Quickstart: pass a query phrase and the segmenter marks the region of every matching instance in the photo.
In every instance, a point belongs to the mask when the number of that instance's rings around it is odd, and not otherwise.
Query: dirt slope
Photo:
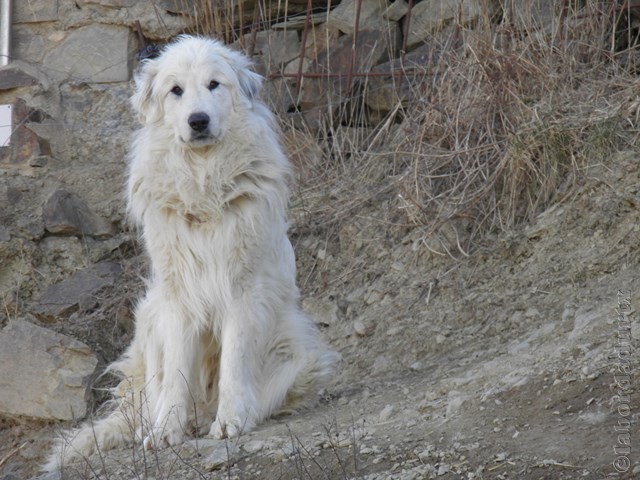
[[[387,222],[394,203],[382,197],[377,205],[366,205],[339,226],[307,228],[302,210],[294,210],[292,232],[298,256],[306,308],[316,315],[328,340],[343,356],[336,378],[316,407],[297,415],[275,419],[233,444],[202,438],[172,450],[145,454],[138,447],[97,455],[85,464],[64,471],[61,478],[158,479],[246,478],[283,479],[398,479],[453,478],[594,479],[617,473],[619,478],[640,478],[640,458],[636,452],[640,400],[632,373],[626,385],[623,372],[637,372],[640,358],[628,345],[627,326],[637,338],[640,295],[637,275],[640,252],[640,215],[638,195],[640,171],[637,152],[627,152],[607,160],[605,165],[592,168],[588,181],[571,196],[542,213],[532,225],[511,235],[491,238],[468,258],[454,259],[437,255],[422,247],[420,230],[400,228]],[[17,423],[2,430],[2,480],[36,477],[37,466],[56,427]],[[141,284],[132,273],[126,286],[110,292],[93,315],[94,326],[137,296]],[[132,254],[122,262],[135,273],[141,258]],[[625,452],[623,443],[631,443],[631,454]]]

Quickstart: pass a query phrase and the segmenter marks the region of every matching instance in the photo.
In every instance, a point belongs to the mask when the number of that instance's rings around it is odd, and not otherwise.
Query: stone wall
[[[184,30],[187,21],[175,4],[186,8],[189,2],[117,0],[19,0],[14,2],[12,62],[0,71],[0,104],[13,104],[13,133],[10,146],[0,147],[0,328],[0,364],[0,413],[42,418],[67,419],[85,416],[90,384],[98,362],[110,361],[116,353],[112,330],[128,318],[129,310],[104,300],[122,277],[128,254],[122,252],[135,248],[135,237],[124,225],[122,192],[126,150],[135,122],[128,103],[138,39],[134,34],[134,22],[139,21],[148,39],[164,40]],[[20,364],[20,376],[11,374]],[[131,276],[141,274],[138,267]],[[127,298],[126,291],[117,298]],[[84,340],[88,345],[67,335]]]

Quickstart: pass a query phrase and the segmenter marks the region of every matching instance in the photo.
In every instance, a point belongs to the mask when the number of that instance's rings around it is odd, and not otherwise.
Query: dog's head
[[[200,147],[216,144],[227,131],[231,117],[243,109],[251,109],[262,85],[262,77],[250,70],[250,62],[246,57],[226,47],[220,42],[202,37],[180,36],[176,41],[166,46],[158,57],[144,61],[140,73],[135,77],[136,89],[131,101],[144,124],[162,123],[171,129],[179,142],[191,147]]]

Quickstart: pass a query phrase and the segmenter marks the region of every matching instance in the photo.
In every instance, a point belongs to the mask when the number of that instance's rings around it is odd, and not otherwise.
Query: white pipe
[[[0,66],[8,65],[10,58],[11,30],[12,6],[12,0],[0,0]]]

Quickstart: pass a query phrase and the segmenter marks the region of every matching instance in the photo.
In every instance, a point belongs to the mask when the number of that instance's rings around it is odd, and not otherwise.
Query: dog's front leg
[[[164,299],[162,308],[158,309],[158,315],[156,323],[161,339],[160,370],[154,375],[158,382],[159,389],[156,402],[152,429],[144,440],[145,449],[161,448],[178,444],[183,441],[188,421],[188,416],[193,400],[191,389],[194,385],[193,376],[197,359],[198,349],[194,343],[194,334],[187,316],[180,308],[169,300]],[[149,378],[153,372],[148,372],[147,378]]]
[[[224,320],[222,332],[219,386],[219,401],[216,417],[211,427],[210,434],[218,438],[238,437],[242,432],[249,432],[256,424],[256,377],[259,373],[260,346],[264,340],[260,330],[260,317],[247,305],[241,305]]]

